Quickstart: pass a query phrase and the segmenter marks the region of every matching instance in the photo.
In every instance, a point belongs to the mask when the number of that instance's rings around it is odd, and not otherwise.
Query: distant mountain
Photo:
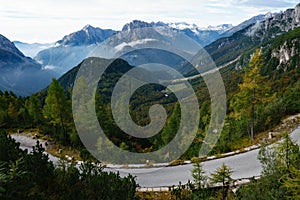
[[[133,29],[142,28],[152,27],[156,25],[154,24],[148,23],[143,21],[137,20],[133,20],[132,22],[128,23],[123,26],[122,31],[128,31],[126,32],[133,30]]]
[[[164,41],[171,41],[175,40],[168,36],[167,32],[163,35],[158,35],[157,33],[153,33],[153,29],[146,30],[147,27],[164,27],[162,28],[178,31],[190,37],[202,46],[211,42],[219,38],[221,33],[231,28],[231,25],[223,25],[216,27],[209,27],[203,31],[195,25],[189,25],[186,23],[180,23],[168,24],[161,22],[156,22],[149,23],[137,20],[131,22],[124,25],[121,32],[128,33],[130,34],[126,37],[131,39],[123,41],[124,37],[120,40],[113,37],[112,41],[105,47],[102,43],[104,41],[108,38],[120,32],[109,29],[104,30],[87,25],[83,29],[65,36],[62,40],[57,41],[53,47],[40,51],[34,59],[43,65],[47,69],[51,69],[59,74],[63,74],[89,56],[95,55],[95,51],[98,51],[97,56],[108,58],[114,55],[121,55],[125,48],[131,48],[136,45],[144,44],[144,46],[154,42],[153,39]],[[138,28],[145,28],[138,33],[134,30]],[[115,51],[113,52],[107,52],[109,51]]]
[[[43,70],[41,65],[37,63],[29,57],[25,57],[23,53],[15,47],[14,43],[13,43],[2,35],[0,35],[0,86],[0,90],[5,91],[13,91],[15,94],[24,96],[36,92],[45,87],[50,83],[53,73],[46,70]]]
[[[159,63],[165,65],[170,66],[183,74],[185,74],[186,69],[188,69],[192,66],[188,65],[184,71],[182,67],[185,63],[183,58],[189,59],[195,55],[202,47],[194,40],[189,37],[184,33],[176,29],[175,30],[165,25],[150,24],[142,21],[134,21],[123,26],[123,31],[111,37],[96,48],[94,50],[91,54],[91,56],[98,57],[112,58],[113,57],[119,57],[127,61],[131,65],[136,66],[151,63]],[[109,57],[108,51],[111,53]]]
[[[210,26],[206,28],[201,28],[193,24],[189,24],[184,22],[176,23],[152,22],[150,23],[138,20],[133,20],[132,22],[125,24],[120,32],[109,29],[105,30],[87,25],[83,29],[66,36],[61,40],[57,41],[54,47],[40,51],[34,59],[38,61],[44,68],[53,70],[61,75],[66,72],[74,66],[78,65],[82,60],[90,56],[99,56],[105,58],[112,58],[113,56],[117,56],[134,49],[137,47],[148,47],[155,44],[156,46],[163,45],[175,45],[175,48],[180,49],[186,46],[179,36],[181,34],[187,36],[197,43],[198,49],[185,49],[184,51],[190,54],[193,52],[196,53],[200,46],[204,47],[205,46],[220,38],[228,31],[234,28],[229,24],[225,24],[217,26]],[[132,59],[127,58],[129,63],[133,65],[137,63]],[[161,28],[160,34],[152,30],[155,28]],[[169,35],[170,31],[178,32],[175,37],[174,35]],[[119,34],[123,35],[121,38],[113,37],[112,36]],[[105,40],[110,37],[112,41],[107,41]],[[144,31],[137,31],[138,28]],[[189,48],[194,45],[188,45]],[[255,17],[251,22],[255,21]],[[106,41],[106,45],[102,42]]]
[[[81,46],[68,46],[60,45],[56,47],[54,47],[40,51],[34,59],[43,66],[44,69],[48,69],[53,71],[57,73],[58,77],[69,70],[70,69],[78,64],[84,59],[88,57],[89,57],[90,53],[95,47],[97,45]]]
[[[166,24],[170,27],[179,30],[196,41],[203,47],[220,38],[222,33],[234,27],[230,24],[224,24],[216,26],[209,26],[206,28],[201,28],[194,24],[190,24],[182,22],[183,23],[172,23]]]
[[[135,20],[129,23],[128,23],[123,26],[122,31],[126,31],[131,30],[136,28],[157,27],[161,26],[171,28],[171,29],[179,31],[183,33],[196,41],[203,47],[221,37],[221,34],[230,29],[233,27],[231,24],[224,24],[217,26],[210,26],[206,28],[201,28],[194,24],[189,24],[185,22],[170,23],[158,22],[153,22],[149,23],[137,20]]]
[[[179,22],[175,23],[171,23],[165,24],[175,29],[182,30],[189,29],[194,32],[197,33],[201,31],[215,31],[220,34],[225,32],[233,28],[233,25],[231,24],[223,24],[215,26],[211,26],[211,25],[205,28],[206,27],[201,27],[201,28],[194,24],[190,24],[185,22]]]
[[[165,74],[165,71],[156,72],[145,68],[137,68],[120,58],[114,60],[95,57],[89,57],[81,62],[80,64],[69,71],[57,80],[65,90],[74,89],[74,83],[77,78],[79,93],[73,90],[73,98],[77,98],[83,95],[81,89],[86,88],[81,85],[79,80],[93,80],[97,79],[102,67],[107,67],[98,83],[97,89],[100,95],[98,96],[100,101],[105,105],[111,104],[112,93],[116,88],[116,84],[120,84],[120,79],[123,75],[131,70],[137,70],[129,76],[136,80],[140,80],[143,82],[147,80],[150,82],[165,80],[172,78]],[[136,112],[140,112],[140,108],[145,106],[146,103],[151,105],[160,103],[166,105],[169,103],[173,103],[177,101],[177,99],[174,94],[169,94],[167,98],[165,95],[165,86],[154,84],[146,84],[134,92],[130,99],[131,108]],[[118,91],[122,93],[127,91],[129,84],[122,84],[117,86],[123,88]],[[117,135],[123,133],[118,127],[113,133]],[[46,96],[46,90],[41,91],[42,96]],[[143,122],[147,122],[147,113]],[[93,69],[93,74],[88,70],[85,69]],[[80,69],[80,75],[78,73]],[[131,85],[132,87],[136,84]],[[108,67],[106,66],[110,63]]]
[[[26,43],[18,41],[13,41],[14,45],[26,56],[33,58],[37,55],[37,53],[45,49],[47,49],[53,46],[55,44],[49,43],[44,44],[38,43]]]
[[[52,43],[40,44],[42,43],[28,43],[17,41],[13,41],[14,45],[26,56],[28,56],[32,58],[34,58],[38,53],[39,52],[45,49],[51,48],[54,44]]]
[[[60,40],[55,43],[55,46],[41,51],[33,58],[38,62],[46,69],[50,69],[54,71],[59,75],[61,75],[66,72],[73,67],[79,64],[81,61],[89,56],[91,51],[100,43],[109,37],[117,32],[113,30],[109,29],[105,29],[95,28],[89,25],[87,25],[82,29],[78,31],[65,36]]]
[[[66,46],[70,45],[71,46],[79,46],[90,45],[100,43],[102,42],[109,37],[117,32],[111,29],[104,29],[96,28],[90,25],[86,25],[84,28],[76,32],[75,32],[63,37],[63,39],[56,42],[56,46],[61,45]]]

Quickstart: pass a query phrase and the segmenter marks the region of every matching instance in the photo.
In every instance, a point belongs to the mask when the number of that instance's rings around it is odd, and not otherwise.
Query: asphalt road
[[[155,169],[117,169],[123,177],[129,173],[137,177],[137,183],[142,187],[162,187],[167,186],[178,185],[179,181],[183,184],[187,183],[189,179],[192,181],[191,171],[193,167],[194,166],[191,164],[173,167],[165,167],[152,171]],[[259,176],[262,168],[258,159],[257,158],[259,149],[258,149],[228,157],[203,162],[203,168],[207,175],[208,175],[216,169],[220,167],[223,163],[230,167],[233,171],[232,176],[233,179],[248,178],[255,176]],[[291,138],[300,144],[300,125],[296,130],[291,133]],[[111,171],[116,171],[115,169]]]
[[[106,168],[105,171],[110,171],[119,172],[121,176],[125,176],[129,173],[135,176],[138,184],[142,187],[161,187],[177,185],[179,184],[179,180],[183,184],[187,183],[189,179],[192,181],[191,171],[193,168],[192,164],[171,167],[151,168],[133,169],[115,168],[117,169]],[[236,179],[245,178],[249,178],[255,176],[259,176],[262,169],[260,163],[257,158],[259,149],[258,149],[228,157],[203,162],[203,168],[208,175],[216,169],[220,167],[223,163],[229,166],[233,171],[232,178]],[[16,141],[21,143],[21,148],[31,149],[31,146],[35,145],[36,141],[32,139],[25,136],[15,134],[11,136],[16,139]],[[300,144],[300,125],[296,130],[291,133],[291,138]],[[52,162],[57,163],[58,159],[59,158],[49,155]]]

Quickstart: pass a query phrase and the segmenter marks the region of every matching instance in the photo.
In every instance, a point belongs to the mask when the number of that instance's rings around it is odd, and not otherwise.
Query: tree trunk
[[[66,144],[67,144],[67,133],[65,125],[62,114],[60,111],[60,118],[63,134],[64,138],[63,141],[64,139],[63,143]]]
[[[222,200],[225,200],[227,195],[226,196],[225,189],[225,181],[223,178],[222,187]]]
[[[286,156],[285,154],[286,158],[285,157],[286,160],[286,166],[289,171],[289,147],[288,134],[286,134]]]
[[[251,120],[250,127],[251,135],[251,139],[254,140],[254,110],[255,94],[255,89],[253,89],[251,104]]]

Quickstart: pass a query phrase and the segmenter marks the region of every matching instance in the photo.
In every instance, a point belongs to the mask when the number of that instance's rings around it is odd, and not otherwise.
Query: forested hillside
[[[257,133],[272,129],[283,117],[300,112],[300,107],[298,99],[300,93],[299,72],[299,34],[299,27],[285,34],[278,36],[270,43],[257,50],[243,54],[240,60],[220,70],[225,84],[228,102],[228,108],[226,122],[218,144],[210,154],[226,152],[237,149],[251,144]],[[165,145],[174,137],[180,120],[180,109],[176,109],[176,97],[162,86],[154,84],[147,85],[137,90],[131,98],[130,109],[131,115],[136,124],[145,125],[149,123],[148,112],[150,106],[158,103],[163,105],[167,111],[168,117],[167,124],[159,134],[151,138],[141,139],[129,137],[114,123],[111,111],[110,102],[112,91],[119,78],[133,67],[126,62],[119,59],[112,64],[99,82],[96,102],[97,114],[107,136],[117,145],[135,152],[153,151]],[[2,128],[27,128],[38,127],[41,132],[54,138],[60,143],[84,150],[74,127],[71,110],[71,91],[80,65],[70,71],[57,81],[53,80],[52,84],[45,90],[28,98],[19,98],[11,93],[1,93],[1,109],[0,116]],[[200,121],[198,133],[192,145],[182,158],[188,159],[197,156],[210,120],[210,101],[207,89],[202,79],[198,78],[190,81],[198,97],[200,108]],[[255,99],[252,103],[252,91],[256,88]],[[88,58],[96,62],[103,62],[98,58]],[[256,85],[250,83],[255,79]],[[254,109],[250,109],[254,103]]]

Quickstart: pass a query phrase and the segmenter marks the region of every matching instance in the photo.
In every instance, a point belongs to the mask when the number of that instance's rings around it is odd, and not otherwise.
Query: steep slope
[[[32,93],[36,92],[43,88],[50,83],[51,78],[53,74],[46,70],[43,70],[41,66],[29,57],[25,57],[15,46],[15,45],[4,36],[0,35],[0,71],[1,75],[0,80],[0,90],[5,91],[12,91],[18,95],[28,95]]]
[[[258,15],[253,17],[248,20],[245,21],[236,26],[235,26],[228,30],[224,32],[221,36],[222,38],[224,37],[228,37],[241,30],[244,29],[249,26],[258,22],[263,21],[270,18],[275,16],[277,14],[270,13],[266,13],[268,14],[264,14]]]
[[[276,15],[263,21],[260,21],[245,28],[235,33],[231,37],[222,38],[205,47],[205,48],[214,60],[218,66],[226,63],[230,61],[235,59],[244,53],[253,50],[253,48],[257,48],[260,46],[264,46],[272,41],[276,36],[281,35],[300,26],[300,4],[294,9],[289,9],[282,13]]]
[[[275,38],[273,42],[269,44],[264,47],[264,51],[266,59],[266,66],[264,67],[262,72],[267,75],[275,71],[273,75],[274,80],[279,76],[285,73],[290,72],[290,78],[295,77],[293,78],[297,80],[300,73],[300,27],[295,29]]]

